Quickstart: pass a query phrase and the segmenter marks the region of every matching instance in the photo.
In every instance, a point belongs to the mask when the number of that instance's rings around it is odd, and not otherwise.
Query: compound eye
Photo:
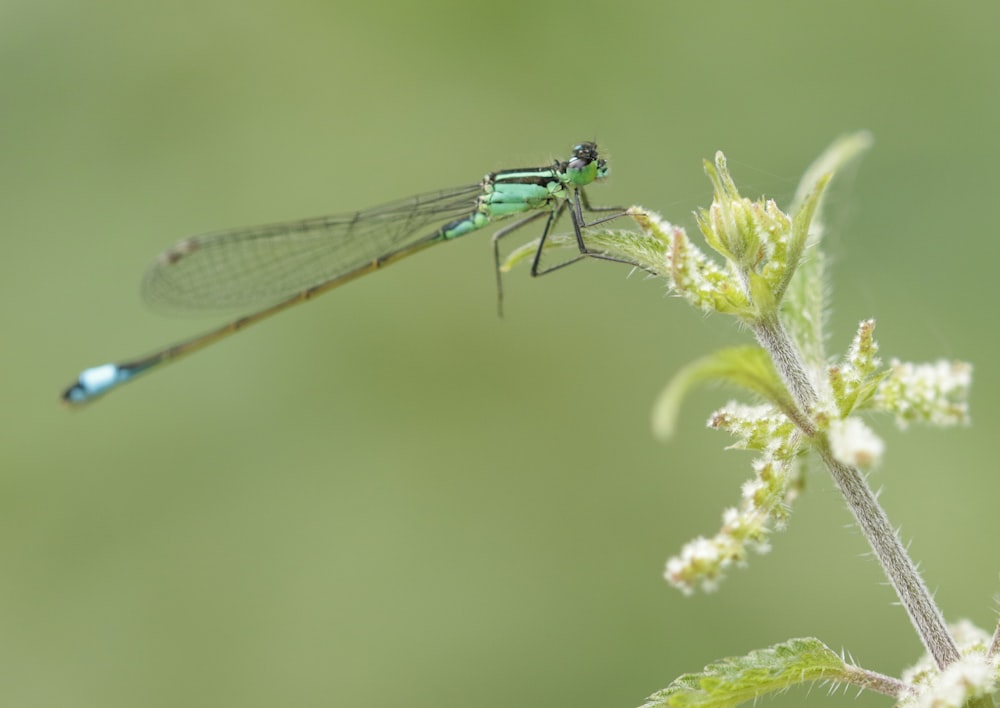
[[[597,158],[597,144],[590,142],[585,142],[575,146],[573,149],[573,157],[576,158],[583,159],[589,162]]]

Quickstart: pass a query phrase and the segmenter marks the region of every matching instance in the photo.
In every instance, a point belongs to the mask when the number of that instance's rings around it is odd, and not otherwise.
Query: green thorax
[[[609,170],[606,161],[598,157],[597,144],[590,142],[584,142],[575,146],[569,160],[556,162],[549,166],[505,170],[487,174],[481,184],[481,194],[477,197],[475,209],[467,216],[445,225],[440,231],[440,238],[452,239],[479,229],[498,219],[539,210],[553,210],[572,197],[575,190],[607,177]]]

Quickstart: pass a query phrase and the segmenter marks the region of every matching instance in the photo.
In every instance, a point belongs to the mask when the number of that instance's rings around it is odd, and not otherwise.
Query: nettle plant
[[[752,478],[743,484],[740,505],[724,511],[721,529],[711,538],[697,537],[666,564],[665,580],[686,594],[715,589],[730,567],[745,565],[750,551],[767,551],[772,530],[783,529],[802,482],[806,458],[818,458],[832,476],[927,649],[927,655],[898,678],[863,669],[814,638],[798,638],[709,665],[700,672],[682,675],[642,706],[728,707],[806,682],[848,684],[894,697],[901,706],[992,706],[1000,661],[1000,626],[993,637],[965,621],[949,628],[867,481],[864,471],[878,464],[885,446],[858,414],[888,413],[904,428],[913,423],[949,426],[968,423],[967,396],[971,381],[971,365],[962,362],[906,363],[892,358],[886,366],[878,356],[874,320],[863,320],[843,356],[831,358],[825,351],[824,318],[829,309],[824,278],[821,214],[824,191],[835,172],[859,156],[872,142],[867,132],[838,139],[806,172],[787,213],[772,200],[741,197],[720,153],[704,166],[715,190],[712,206],[697,213],[698,225],[707,243],[723,260],[713,259],[690,240],[683,229],[638,206],[627,210],[642,231],[591,231],[587,243],[667,279],[671,291],[702,311],[730,315],[755,335],[757,344],[720,350],[685,367],[663,391],[654,409],[654,430],[664,438],[672,433],[681,400],[694,385],[715,381],[737,386],[758,400],[754,403],[729,402],[710,416],[708,426],[731,433],[737,441],[731,447],[756,451]],[[533,254],[537,241],[511,253],[505,269]],[[552,247],[576,245],[571,236],[552,238]]]

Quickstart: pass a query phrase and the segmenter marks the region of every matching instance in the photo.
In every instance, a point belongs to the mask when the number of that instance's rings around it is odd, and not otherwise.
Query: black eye
[[[583,159],[589,162],[594,160],[597,155],[597,144],[590,142],[584,142],[574,147],[573,152],[574,157]]]

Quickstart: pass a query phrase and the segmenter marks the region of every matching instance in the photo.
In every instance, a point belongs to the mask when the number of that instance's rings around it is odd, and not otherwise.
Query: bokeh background
[[[576,706],[634,706],[683,671],[794,636],[816,636],[873,669],[898,674],[922,649],[826,475],[815,469],[787,532],[712,595],[685,598],[661,581],[662,563],[693,535],[715,533],[723,507],[736,501],[751,460],[703,422],[731,393],[707,390],[689,400],[678,439],[665,447],[649,434],[650,404],[675,369],[716,347],[746,340],[724,317],[705,317],[617,264],[589,262],[536,281],[523,268],[506,279],[506,318],[496,318],[489,238],[476,235],[414,258],[266,323],[76,413],[58,406],[58,393],[82,367],[141,353],[207,328],[219,320],[160,317],[143,306],[136,284],[154,254],[189,233],[361,208],[420,191],[477,181],[485,171],[562,159],[575,141],[596,139],[612,163],[612,180],[591,192],[595,203],[640,203],[692,228],[691,210],[711,199],[700,161],[722,148],[744,193],[788,200],[803,169],[837,134],[872,129],[877,146],[830,200],[833,302],[830,350],[843,351],[859,319],[876,316],[883,355],[918,361],[955,356],[976,364],[971,428],[896,432],[888,420],[873,421],[890,446],[874,480],[948,617],[993,627],[998,587],[996,426],[996,208],[1000,75],[996,2],[934,3],[647,2],[363,3],[284,0],[77,3],[4,0],[0,4],[0,174],[4,255],[0,262],[0,335],[4,360],[0,436],[0,704],[7,706]],[[855,699],[818,689],[780,696],[775,705],[842,704]],[[865,695],[852,705],[888,705],[888,699]]]

